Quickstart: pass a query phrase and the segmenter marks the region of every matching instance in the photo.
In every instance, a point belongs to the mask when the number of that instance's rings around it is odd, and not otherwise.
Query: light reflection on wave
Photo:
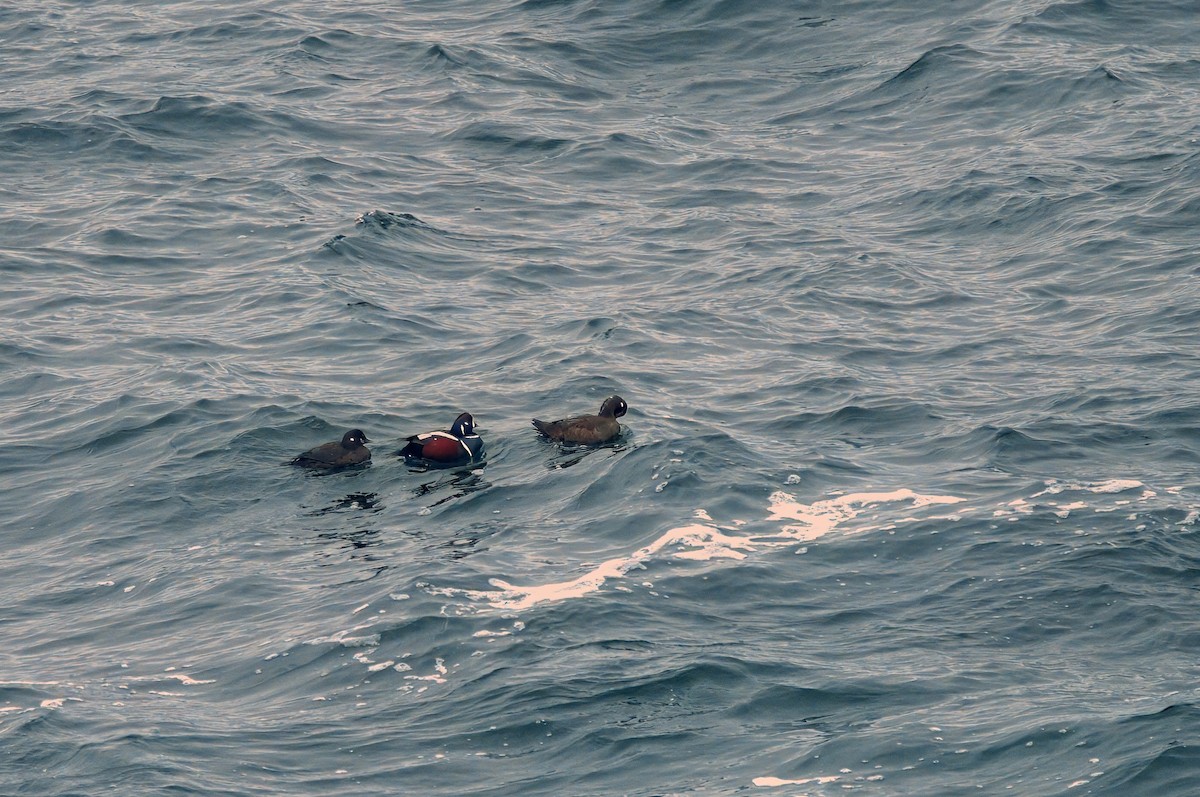
[[[495,578],[489,581],[497,590],[468,590],[452,588],[433,588],[433,594],[464,598],[503,611],[522,611],[540,603],[558,602],[581,597],[597,591],[610,579],[619,579],[658,555],[690,560],[743,559],[751,552],[816,539],[829,533],[868,510],[903,503],[915,510],[930,506],[957,503],[964,499],[952,496],[922,495],[907,488],[894,491],[848,494],[807,504],[799,503],[792,495],[779,491],[770,496],[768,521],[790,521],[771,534],[742,534],[736,530],[745,523],[734,523],[732,528],[718,527],[704,510],[697,510],[695,522],[669,530],[652,542],[628,555],[606,560],[575,579],[540,585],[520,586]],[[904,522],[909,518],[892,518],[892,522]]]
[[[610,580],[620,579],[655,557],[704,561],[721,559],[742,560],[755,551],[812,541],[836,531],[851,533],[894,529],[903,524],[942,519],[953,521],[982,510],[971,505],[942,516],[924,512],[927,508],[962,503],[965,499],[949,495],[927,495],[903,488],[887,492],[868,492],[839,495],[804,504],[787,492],[777,491],[769,496],[767,522],[780,522],[778,529],[769,533],[744,533],[745,520],[723,525],[715,523],[704,509],[696,510],[692,523],[672,528],[650,543],[628,555],[610,558],[573,579],[539,585],[517,585],[498,578],[488,580],[495,590],[476,590],[430,587],[431,594],[468,600],[471,604],[446,608],[461,614],[477,612],[485,608],[516,613],[536,605],[576,599],[598,591]],[[1132,503],[1149,501],[1159,494],[1138,480],[1112,479],[1096,482],[1062,482],[1052,479],[1044,482],[1044,489],[1025,499],[1015,499],[992,509],[991,515],[1011,520],[1034,511],[1036,501],[1062,518],[1089,505],[1081,501],[1062,503],[1045,499],[1068,493],[1113,496],[1112,506],[1093,507],[1095,512],[1110,512]],[[1121,497],[1135,490],[1142,490],[1137,499]],[[846,524],[860,518],[854,527]]]

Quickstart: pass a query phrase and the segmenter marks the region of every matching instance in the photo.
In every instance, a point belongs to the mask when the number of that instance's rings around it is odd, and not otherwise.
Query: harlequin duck
[[[370,441],[360,429],[353,429],[345,433],[340,442],[331,442],[316,447],[294,458],[290,464],[306,467],[321,468],[333,468],[359,464],[370,460],[371,452],[364,444]]]
[[[423,465],[427,467],[451,467],[466,464],[481,457],[483,450],[483,440],[475,433],[473,419],[470,414],[464,412],[457,417],[448,431],[433,431],[408,437],[408,444],[397,452],[401,456],[410,464]]]
[[[616,418],[626,415],[627,404],[621,397],[614,395],[604,401],[597,415],[586,415],[549,422],[533,419],[532,423],[539,432],[552,440],[580,444],[598,444],[610,441],[619,435],[621,427]]]

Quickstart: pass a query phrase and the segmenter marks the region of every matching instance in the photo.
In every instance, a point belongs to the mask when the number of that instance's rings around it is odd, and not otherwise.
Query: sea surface
[[[16,1],[0,6],[0,791],[2,796],[740,795],[757,796],[1196,795],[1200,769],[1200,33],[1193,1],[1011,0],[797,2],[732,0]],[[447,427],[461,410],[474,414],[487,458],[467,468],[423,471],[394,455],[409,434]],[[539,438],[529,420],[593,412],[614,393],[631,407],[614,444],[572,449]],[[372,439],[370,465],[322,474],[286,463],[354,427]]]

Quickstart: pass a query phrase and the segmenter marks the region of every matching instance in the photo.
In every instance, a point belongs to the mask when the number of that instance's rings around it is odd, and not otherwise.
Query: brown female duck
[[[620,435],[621,427],[616,419],[626,414],[627,404],[621,397],[614,395],[604,401],[598,414],[572,417],[549,422],[533,419],[532,423],[539,432],[552,440],[578,444],[598,444],[608,442]]]

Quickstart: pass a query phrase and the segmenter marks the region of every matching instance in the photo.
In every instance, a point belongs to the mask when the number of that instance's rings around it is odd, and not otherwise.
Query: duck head
[[[450,428],[450,433],[457,437],[465,437],[474,434],[474,422],[471,414],[464,412],[457,417]]]
[[[370,442],[363,431],[359,429],[353,429],[345,433],[341,441],[341,445],[345,448],[350,449],[355,448],[364,444]]]
[[[614,395],[605,400],[600,408],[599,415],[605,417],[619,418],[625,415],[627,411],[627,404],[620,396]]]

